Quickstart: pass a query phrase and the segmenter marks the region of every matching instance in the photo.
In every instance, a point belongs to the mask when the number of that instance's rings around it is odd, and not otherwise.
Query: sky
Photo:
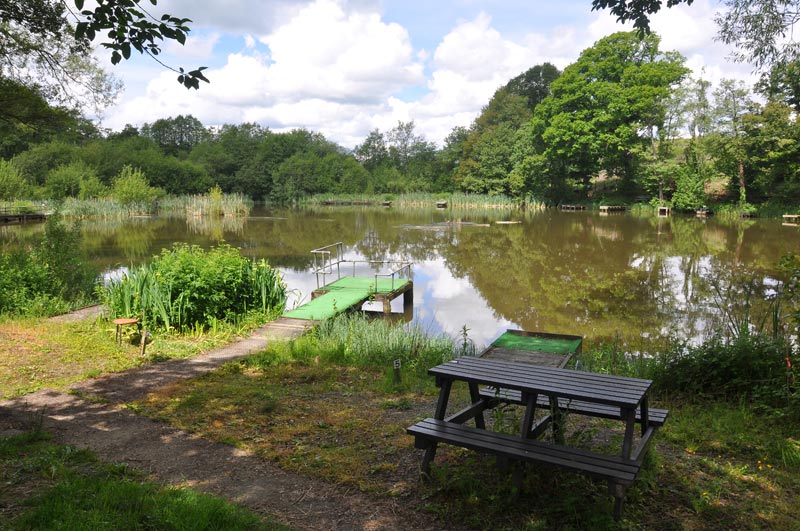
[[[161,118],[191,114],[207,126],[255,122],[277,133],[302,128],[321,133],[328,139],[350,149],[362,142],[372,129],[387,132],[400,122],[414,121],[416,133],[439,145],[455,126],[468,127],[497,89],[513,77],[538,64],[549,62],[562,69],[577,59],[584,50],[606,35],[629,29],[606,12],[591,12],[591,0],[268,0],[161,0],[150,12],[190,18],[192,30],[185,46],[166,42],[160,60],[169,66],[191,69],[207,65],[206,75],[212,82],[190,91],[177,84],[176,75],[147,57],[136,57],[111,68],[106,56],[101,57],[126,88],[115,105],[106,109],[100,125],[118,131],[128,123],[138,127]],[[686,64],[697,75],[716,83],[724,77],[752,81],[751,66],[729,62],[730,48],[715,41],[714,15],[720,4],[707,0],[697,0],[690,6],[680,5],[653,16],[650,27],[662,38],[661,50],[676,50],[687,58]]]

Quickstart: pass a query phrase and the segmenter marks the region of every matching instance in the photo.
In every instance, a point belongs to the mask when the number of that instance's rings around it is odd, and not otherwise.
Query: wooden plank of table
[[[451,380],[459,380],[502,388],[513,389],[572,399],[582,400],[626,408],[636,408],[653,383],[649,380],[614,376],[563,369],[559,369],[486,359],[463,357],[442,364],[428,371],[438,379]]]

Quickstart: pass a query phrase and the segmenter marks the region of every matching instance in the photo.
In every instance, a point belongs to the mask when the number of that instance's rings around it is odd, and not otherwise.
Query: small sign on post
[[[396,359],[393,363],[394,371],[394,380],[396,384],[400,384],[401,382],[401,376],[400,371],[401,365],[401,361],[400,359]]]

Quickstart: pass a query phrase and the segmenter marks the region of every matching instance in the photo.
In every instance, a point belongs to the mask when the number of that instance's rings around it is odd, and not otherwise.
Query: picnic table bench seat
[[[419,449],[426,449],[433,443],[445,443],[491,454],[513,460],[543,463],[579,472],[626,487],[633,483],[642,465],[642,460],[624,459],[618,456],[607,455],[570,447],[550,444],[534,439],[523,439],[517,436],[474,428],[465,425],[432,418],[427,418],[406,429],[409,434],[415,436],[415,446]]]
[[[618,407],[582,401],[559,398],[558,403],[559,408],[567,411],[594,417],[621,420],[621,413]],[[497,400],[518,405],[525,405],[521,398],[521,393],[516,390],[487,387],[480,390],[481,397],[490,400]],[[668,415],[668,409],[648,408],[648,422],[651,426],[660,427],[665,423]],[[539,395],[537,399],[537,407],[550,408],[549,396]],[[641,416],[640,411],[636,411],[636,421],[641,423]]]

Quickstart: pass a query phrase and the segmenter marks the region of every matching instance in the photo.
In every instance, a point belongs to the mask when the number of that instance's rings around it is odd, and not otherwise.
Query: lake
[[[222,241],[240,248],[247,257],[264,258],[282,271],[291,293],[289,306],[305,302],[317,286],[311,250],[337,242],[344,243],[345,258],[352,260],[406,259],[413,262],[414,300],[413,320],[431,332],[445,332],[455,337],[466,327],[468,336],[480,348],[508,328],[582,335],[590,342],[625,341],[633,349],[644,348],[660,337],[668,335],[697,340],[718,326],[746,297],[742,285],[762,297],[777,285],[779,258],[800,248],[800,229],[777,220],[726,220],[685,217],[639,217],[629,214],[602,215],[587,212],[424,209],[365,207],[332,207],[292,210],[257,207],[247,219],[205,219],[137,218],[120,222],[84,221],[85,248],[94,263],[106,274],[147,260],[177,240],[206,247]],[[40,231],[41,225],[1,228],[0,238]],[[394,302],[393,311],[402,311],[402,299]],[[752,313],[764,312],[756,305]]]

